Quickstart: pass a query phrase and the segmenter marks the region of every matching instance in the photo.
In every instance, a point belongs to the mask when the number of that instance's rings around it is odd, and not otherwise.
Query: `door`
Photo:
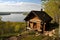
[[[33,23],[33,29],[36,30],[37,30],[37,23]]]

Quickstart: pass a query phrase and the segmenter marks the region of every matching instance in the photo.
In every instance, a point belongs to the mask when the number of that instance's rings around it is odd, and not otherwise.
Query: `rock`
[[[17,37],[16,36],[12,36],[12,37],[7,38],[10,40],[17,40]]]

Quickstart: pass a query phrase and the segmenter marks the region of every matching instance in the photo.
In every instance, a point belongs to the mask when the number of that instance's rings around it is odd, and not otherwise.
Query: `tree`
[[[45,11],[53,18],[53,21],[59,22],[59,16],[60,16],[60,3],[59,2],[60,2],[60,0],[48,0],[48,1],[46,0],[46,1],[44,1],[45,3],[43,3]],[[47,2],[46,1],[47,1]]]

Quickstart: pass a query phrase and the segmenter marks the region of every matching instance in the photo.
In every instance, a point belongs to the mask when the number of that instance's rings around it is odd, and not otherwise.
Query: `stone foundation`
[[[44,34],[45,35],[53,36],[55,34],[55,30],[54,29],[50,31],[45,31]]]

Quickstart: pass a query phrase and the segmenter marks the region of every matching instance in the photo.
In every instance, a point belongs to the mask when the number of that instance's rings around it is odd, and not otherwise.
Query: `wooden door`
[[[37,23],[33,23],[33,29],[36,30],[37,28]]]

